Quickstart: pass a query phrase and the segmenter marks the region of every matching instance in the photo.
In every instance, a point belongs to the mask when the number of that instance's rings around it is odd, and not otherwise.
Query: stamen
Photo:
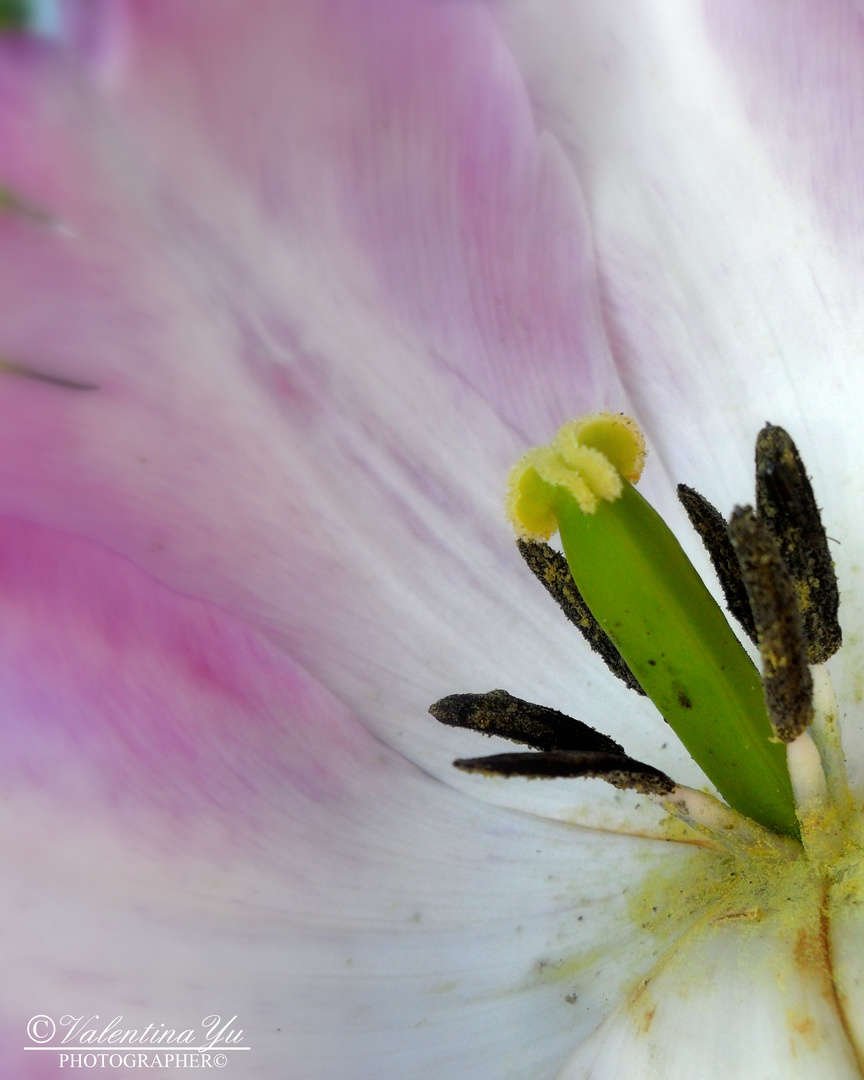
[[[545,751],[589,751],[623,755],[623,749],[617,742],[587,725],[556,710],[517,698],[503,690],[497,689],[484,694],[456,694],[441,699],[428,708],[431,715],[446,725],[477,731],[488,736],[499,736]]]
[[[520,776],[530,778],[562,778],[593,777],[602,779],[620,789],[631,789],[646,794],[664,795],[676,788],[674,782],[658,769],[623,755],[598,752],[552,751],[537,753],[514,753],[494,755],[488,757],[456,760],[454,765],[464,771],[501,776]]]
[[[738,557],[758,632],[759,649],[763,667],[763,683],[766,706],[777,739],[789,744],[806,729],[813,719],[812,682],[807,660],[807,647],[795,588],[772,533],[754,514],[751,507],[736,507],[730,523],[730,536]]]
[[[740,855],[742,848],[761,854],[772,852],[785,858],[798,858],[801,849],[797,842],[762,827],[752,820],[738,813],[709,794],[683,785],[676,785],[671,792],[654,799],[671,815],[711,839],[719,846]]]
[[[802,826],[806,825],[806,816],[823,809],[827,801],[827,786],[821,758],[809,731],[805,730],[796,738],[787,744],[787,761],[797,807]]]
[[[850,799],[845,760],[838,721],[838,708],[831,677],[825,665],[812,666],[814,718],[809,731],[819,751],[825,774],[829,798],[834,805],[845,810]]]
[[[519,539],[516,546],[531,571],[557,603],[567,618],[581,633],[590,646],[602,659],[610,671],[631,689],[645,697],[645,692],[613,643],[589,609],[576,585],[565,557],[544,542],[530,541]]]
[[[454,761],[454,766],[466,772],[503,777],[520,777],[529,779],[598,778],[621,790],[632,790],[649,797],[668,813],[710,840],[716,846],[739,854],[745,849],[762,854],[772,853],[788,859],[797,857],[801,850],[797,843],[762,827],[708,794],[676,783],[661,770],[620,753],[581,751],[552,751],[536,753],[508,753]]]
[[[687,485],[679,484],[677,488],[678,497],[708,554],[724,594],[728,610],[738,622],[753,643],[757,644],[756,627],[737,557],[729,537],[727,523],[718,510],[702,495]]]
[[[838,622],[839,592],[825,532],[809,479],[794,443],[784,429],[768,423],[759,434],[756,445],[756,505],[759,518],[764,521],[776,539],[779,549],[796,589],[808,646],[808,659],[811,664],[822,663],[835,653],[842,643],[842,633]]]

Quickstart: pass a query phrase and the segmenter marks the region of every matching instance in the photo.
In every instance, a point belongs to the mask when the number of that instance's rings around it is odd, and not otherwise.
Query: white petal
[[[860,814],[852,823],[832,879],[826,910],[828,922],[832,970],[838,1000],[844,1014],[850,1035],[857,1047],[859,1054],[864,1054],[864,921],[864,861],[861,856],[862,824]]]
[[[437,783],[366,733],[335,698],[237,617],[159,585],[127,561],[88,541],[0,520],[0,648],[7,664],[0,688],[5,750],[0,760],[0,848],[5,869],[0,898],[8,927],[2,942],[0,1061],[5,1076],[42,1079],[46,1052],[24,1052],[26,1022],[34,1014],[124,1016],[127,1026],[199,1026],[207,1014],[236,1015],[253,1048],[244,1075],[343,1080],[370,1073],[391,1080],[459,1075],[496,1080],[509,1068],[522,1075],[553,1073],[637,974],[646,972],[678,927],[644,935],[629,908],[653,873],[674,874],[705,854],[693,848],[598,834],[486,806]]]
[[[822,884],[803,870],[786,880],[769,881],[766,888],[736,887],[723,902],[706,895],[702,917],[577,1050],[559,1080],[616,1080],[627,1075],[646,1080],[768,1080],[821,1077],[836,1080],[859,1078],[860,1069],[837,1006],[825,933]]]

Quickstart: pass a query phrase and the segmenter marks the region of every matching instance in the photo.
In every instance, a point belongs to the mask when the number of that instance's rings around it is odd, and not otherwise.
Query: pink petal
[[[0,504],[7,512],[97,538],[174,586],[218,602],[260,624],[389,741],[439,775],[452,779],[451,759],[465,749],[460,735],[442,739],[425,712],[444,693],[506,685],[623,736],[633,754],[655,753],[669,739],[657,715],[617,687],[566,627],[519,563],[500,507],[507,469],[529,439],[545,438],[565,415],[622,399],[598,326],[579,192],[559,150],[532,127],[521,82],[484,13],[456,5],[368,6],[262,5],[253,36],[242,4],[206,8],[131,7],[131,74],[108,99],[91,93],[52,53],[8,47],[0,95],[1,176],[33,204],[49,208],[72,235],[7,218],[0,264],[0,353],[101,385],[99,393],[73,395],[5,380],[0,445]],[[702,780],[674,741],[663,764],[686,782]]]
[[[509,423],[522,432],[556,423],[570,404],[587,405],[609,390],[608,354],[598,316],[578,190],[557,152],[538,137],[519,75],[485,12],[479,7],[385,0],[360,6],[345,0],[285,5],[275,0],[257,4],[254,19],[239,0],[222,0],[202,10],[160,1],[129,4],[131,52],[117,96],[118,108],[137,142],[188,209],[234,240],[250,239],[247,215],[288,249],[314,246],[313,267],[364,292],[400,337],[407,332],[424,354],[418,359],[462,376]],[[357,352],[341,361],[348,369],[361,362]],[[400,368],[412,364],[411,356],[392,357]]]
[[[504,1063],[522,1073],[553,1074],[638,970],[647,971],[659,943],[626,918],[628,894],[657,863],[668,873],[689,865],[694,853],[624,837],[603,837],[486,808],[434,782],[366,734],[335,699],[257,634],[218,608],[160,587],[128,561],[85,540],[3,520],[0,524],[0,647],[4,660],[0,707],[5,723],[0,773],[5,975],[0,990],[0,1065],[5,1076],[44,1080],[48,1052],[23,1052],[29,1017],[65,1015],[123,1016],[127,1026],[200,1027],[205,1015],[237,1016],[251,1047],[243,1075],[340,1080],[371,1072],[387,1078],[499,1077]]]

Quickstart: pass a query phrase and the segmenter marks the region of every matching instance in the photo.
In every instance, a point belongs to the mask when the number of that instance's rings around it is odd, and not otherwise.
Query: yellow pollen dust
[[[583,513],[594,514],[599,500],[614,502],[622,495],[624,480],[635,483],[641,474],[645,455],[644,439],[636,421],[624,415],[605,412],[591,415],[565,423],[549,445],[532,449],[519,460],[510,472],[506,504],[508,516],[518,536],[523,539],[547,540],[558,528],[554,509],[558,494],[563,490],[575,499]]]

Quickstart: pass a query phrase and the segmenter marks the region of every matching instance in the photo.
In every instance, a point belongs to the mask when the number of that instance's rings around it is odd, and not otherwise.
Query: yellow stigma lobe
[[[565,492],[575,499],[583,513],[594,514],[599,500],[614,502],[622,495],[624,480],[635,482],[641,474],[645,453],[644,439],[636,422],[623,414],[597,413],[564,424],[550,444],[533,449],[523,456],[512,469],[508,481],[507,514],[517,534],[521,539],[546,540],[558,529],[554,507],[560,494]]]

